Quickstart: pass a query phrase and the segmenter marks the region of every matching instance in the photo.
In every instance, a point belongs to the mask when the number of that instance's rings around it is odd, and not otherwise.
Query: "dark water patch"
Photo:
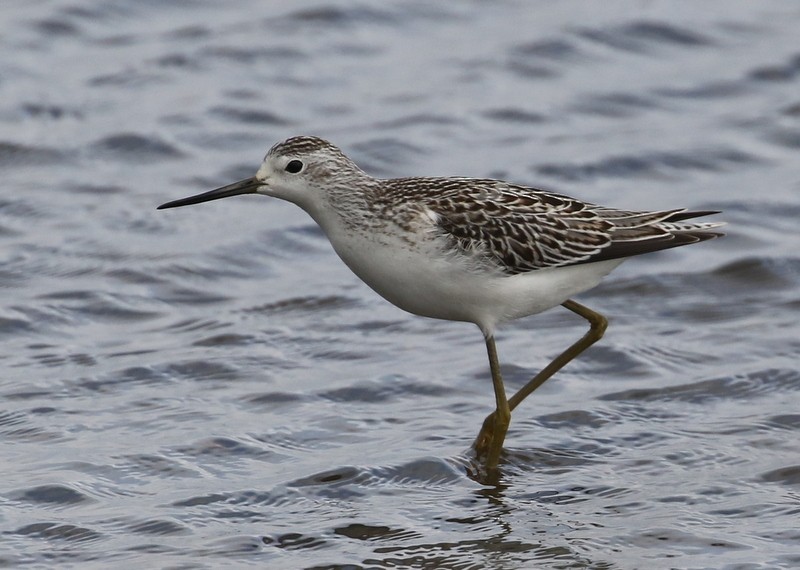
[[[769,430],[776,428],[791,430],[800,430],[800,415],[796,414],[786,414],[784,415],[779,415],[773,416],[766,420],[765,424]]]
[[[287,533],[270,536],[264,536],[262,539],[263,544],[286,550],[317,549],[328,546],[328,541],[321,537],[316,537],[301,533]]]
[[[184,43],[187,41],[201,40],[209,38],[213,34],[212,30],[208,26],[201,24],[179,26],[178,28],[167,31],[162,37],[169,40],[172,40],[178,43]]]
[[[254,344],[258,342],[257,338],[251,335],[247,335],[232,333],[226,333],[203,338],[192,343],[192,346],[209,347],[221,347],[242,346],[246,346]]]
[[[690,47],[697,46],[709,46],[715,43],[708,37],[688,29],[655,21],[639,21],[623,26],[620,30],[622,34],[632,38],[638,38],[651,42],[655,42],[661,44],[671,44]]]
[[[731,377],[708,380],[656,389],[637,389],[621,391],[600,396],[599,400],[608,401],[680,402],[700,405],[719,400],[734,400],[741,401],[784,393],[800,392],[800,371],[785,369],[767,369]]]
[[[413,114],[378,122],[372,125],[377,129],[400,129],[410,127],[438,125],[452,125],[460,123],[456,119],[444,115],[424,114]],[[393,147],[398,144],[402,145],[400,150],[409,154],[421,154],[423,150],[392,139],[375,141],[382,159],[386,159],[390,154]],[[380,147],[384,147],[382,151]]]
[[[214,437],[202,440],[186,446],[180,446],[174,449],[175,453],[196,458],[212,458],[220,460],[252,459],[265,460],[271,460],[274,456],[274,452],[227,437]]]
[[[520,498],[529,501],[545,505],[566,505],[582,503],[588,501],[597,503],[599,499],[614,499],[630,495],[630,490],[604,486],[596,487],[588,487],[581,485],[570,485],[560,489],[551,489],[528,492],[522,494]]]
[[[794,103],[789,105],[782,109],[781,114],[793,118],[800,118],[800,102]]]
[[[182,53],[170,53],[161,56],[153,60],[152,63],[159,67],[164,68],[189,69],[197,71],[202,69],[197,60],[193,56]]]
[[[193,497],[172,503],[172,506],[181,507],[193,507],[204,506],[227,502],[229,500],[229,496],[225,494],[217,493],[213,494]]]
[[[338,325],[342,328],[339,330],[353,330],[365,333],[376,331],[388,339],[391,333],[400,333],[407,332],[408,328],[408,320],[402,317],[394,320],[373,320],[365,319],[352,325],[346,324]]]
[[[320,27],[326,31],[348,29],[357,24],[368,24],[391,25],[396,24],[399,13],[393,13],[387,10],[380,10],[376,8],[363,5],[346,7],[342,6],[320,5],[322,6],[300,9],[292,12],[285,17],[286,25],[293,25],[304,28],[308,26]]]
[[[158,349],[136,349],[138,350],[118,351],[113,351],[106,354],[106,357],[110,359],[118,358],[122,358],[130,356],[143,356],[151,354],[158,351]]]
[[[94,501],[90,497],[65,485],[53,484],[39,486],[10,493],[10,498],[19,501],[37,504],[47,504],[55,506],[69,506]]]
[[[772,126],[765,135],[768,141],[780,146],[795,150],[800,149],[800,127],[784,127]]]
[[[543,164],[532,168],[538,174],[570,181],[609,178],[630,178],[643,177],[647,178],[684,177],[691,171],[723,171],[760,163],[761,159],[752,154],[733,149],[716,149],[707,148],[691,152],[652,152],[634,155],[612,156],[593,163],[577,164]]]
[[[3,397],[11,401],[22,401],[33,400],[37,401],[40,400],[53,401],[56,396],[53,391],[43,390],[18,390],[16,391],[9,391],[4,393]]]
[[[21,231],[17,231],[3,225],[0,225],[0,238],[5,238],[19,237],[23,234]],[[0,271],[0,286],[2,286],[2,282],[3,278],[2,271]]]
[[[578,29],[576,33],[581,38],[606,46],[623,51],[637,53],[649,53],[665,47],[678,47],[694,49],[714,45],[713,41],[707,36],[686,28],[659,21],[651,21],[641,20],[621,25],[598,28],[586,28]]]
[[[16,441],[30,444],[39,443],[52,443],[66,440],[64,434],[36,425],[32,416],[43,415],[51,412],[37,412],[35,408],[24,413],[15,411],[0,411],[0,437],[9,442]],[[4,398],[11,400],[18,399],[28,399],[14,394],[3,394]]]
[[[191,319],[182,319],[166,326],[158,330],[169,331],[174,333],[210,330],[208,331],[226,328],[231,326],[231,323],[227,322],[222,322],[211,319],[201,319],[193,318]]]
[[[357,488],[370,482],[373,478],[368,471],[355,467],[347,466],[333,469],[317,473],[297,479],[286,484],[288,488],[316,488],[321,490],[339,488],[346,486],[351,486]]]
[[[268,111],[227,106],[218,106],[210,109],[209,113],[227,121],[251,125],[289,126],[293,122],[290,120]]]
[[[541,59],[534,59],[512,52],[509,56],[506,65],[507,70],[513,75],[523,79],[536,81],[553,79],[560,74],[555,67],[546,62],[542,62]]]
[[[488,110],[483,112],[482,116],[493,121],[501,123],[530,124],[538,124],[546,121],[546,117],[541,114],[514,107],[507,107],[505,108],[497,108]]]
[[[573,43],[563,39],[551,39],[547,40],[540,40],[516,46],[513,50],[519,55],[560,61],[569,60],[573,60],[584,56],[580,49]]]
[[[71,108],[61,105],[56,104],[36,103],[29,102],[21,105],[20,110],[21,114],[27,117],[39,119],[43,119],[58,120],[66,118],[77,119],[84,119],[84,112],[77,108]]]
[[[23,424],[27,422],[26,415],[20,412],[12,412],[0,411],[0,428],[5,429],[9,426],[15,426]]]
[[[76,353],[62,354],[51,352],[38,352],[31,357],[34,361],[44,366],[58,368],[68,365],[76,364],[80,366],[91,367],[97,365],[97,360],[91,355],[84,353]]]
[[[29,306],[17,306],[11,308],[16,312],[20,313],[26,317],[26,321],[32,328],[34,333],[46,331],[51,335],[56,331],[66,326],[76,325],[75,317],[57,307],[45,306],[40,308],[36,308]]]
[[[746,257],[738,259],[714,269],[710,274],[715,288],[726,295],[746,293],[752,293],[756,287],[760,295],[769,290],[783,290],[797,285],[800,281],[800,259],[775,258],[763,257]]]
[[[166,366],[165,370],[167,374],[174,378],[179,378],[196,381],[232,381],[241,379],[241,372],[236,368],[222,364],[218,361],[198,360],[192,360],[179,363],[172,363]]]
[[[753,70],[749,74],[749,79],[758,82],[784,82],[793,81],[800,73],[800,55],[795,55],[788,61],[782,64],[760,67]]]
[[[80,378],[75,381],[75,386],[81,390],[96,393],[114,394],[123,389],[131,389],[138,385],[161,384],[168,382],[171,377],[169,373],[158,370],[153,367],[135,366],[129,368],[104,374],[99,377],[88,377]]]
[[[566,429],[574,430],[593,429],[598,429],[609,423],[609,419],[602,416],[596,413],[584,410],[571,410],[552,414],[537,416],[538,423],[545,428],[561,430]]]
[[[751,90],[745,82],[738,80],[716,80],[708,82],[702,82],[698,84],[686,87],[664,87],[653,90],[653,94],[669,98],[684,99],[716,99],[725,100],[747,94]]]
[[[100,154],[109,159],[127,160],[145,160],[149,161],[178,159],[184,157],[184,153],[173,145],[162,140],[155,136],[147,136],[134,133],[126,133],[108,136],[92,144],[91,150],[92,154]]]
[[[374,542],[417,539],[424,538],[422,534],[416,531],[379,525],[358,523],[351,523],[346,525],[334,528],[333,532],[338,535],[351,539],[369,542]]]
[[[332,51],[345,57],[356,58],[371,58],[375,59],[380,55],[382,50],[375,45],[364,45],[358,42],[342,42],[332,47]]]
[[[262,61],[274,63],[279,61],[285,64],[292,62],[298,63],[306,60],[310,57],[305,51],[297,47],[251,47],[247,48],[224,45],[203,47],[198,53],[199,57],[224,60],[244,64],[255,64]]]
[[[612,118],[628,118],[639,114],[644,111],[652,110],[659,107],[658,103],[650,98],[622,92],[615,93],[603,93],[587,95],[580,101],[570,106],[575,110],[582,113]]]
[[[247,313],[261,313],[271,315],[286,315],[294,313],[303,314],[314,314],[322,311],[329,312],[339,310],[348,310],[360,305],[360,302],[355,298],[338,295],[330,295],[326,296],[312,296],[296,297],[284,299],[274,302],[247,308],[241,311]]]
[[[33,23],[33,27],[42,35],[50,39],[54,37],[81,37],[85,34],[77,24],[66,20],[63,16],[58,18],[47,18],[38,20]]]
[[[11,169],[16,167],[36,165],[50,165],[63,163],[69,159],[69,153],[61,149],[50,148],[44,145],[30,146],[12,142],[0,141],[0,167]]]
[[[367,361],[372,359],[373,355],[366,349],[361,349],[357,347],[353,349],[339,349],[324,341],[316,345],[307,348],[304,354],[310,358],[316,360],[323,360],[343,362]],[[332,328],[339,329],[338,324]],[[336,342],[332,337],[330,343]]]
[[[375,383],[363,383],[356,386],[349,386],[321,392],[320,397],[336,402],[384,403],[397,395],[397,391],[387,386]]]
[[[15,337],[21,334],[31,334],[35,329],[30,321],[23,319],[16,318],[0,317],[0,336],[10,336]],[[0,271],[0,288],[6,282]]]
[[[490,541],[485,541],[467,538],[433,542],[429,539],[406,545],[383,546],[375,549],[374,554],[364,560],[367,568],[405,568],[483,570],[484,564],[475,562],[476,558],[498,561],[510,568],[522,568],[526,561],[565,558],[567,554],[573,554],[564,548],[558,548],[555,552],[550,548],[543,548],[540,543],[526,540],[520,540],[508,537],[503,532]],[[321,566],[313,570],[322,570],[327,567]],[[349,567],[339,566],[343,569]]]
[[[107,270],[104,275],[120,283],[126,284],[145,285],[154,285],[167,283],[167,281],[159,277],[156,272],[145,268],[140,269],[126,268]]]
[[[139,534],[157,536],[162,536],[185,535],[190,534],[190,530],[184,525],[171,520],[155,519],[132,523],[127,526],[127,530],[135,534]]]
[[[313,498],[309,499],[295,489],[289,489],[282,485],[280,485],[271,491],[249,490],[244,490],[231,493],[226,496],[225,501],[226,506],[233,508],[240,508],[249,507],[256,511],[268,507],[278,507],[288,505],[292,505],[296,506],[313,504]],[[218,500],[208,504],[214,504],[222,502]]]
[[[185,550],[160,544],[146,542],[127,547],[122,551],[127,555],[126,553],[146,555],[150,554],[162,557],[165,555],[177,555],[175,556],[185,555]]]
[[[231,297],[222,295],[205,289],[194,288],[185,286],[172,285],[168,287],[160,289],[157,296],[160,301],[172,305],[213,305],[223,303],[230,300]],[[184,267],[179,270],[173,265],[172,271],[165,271],[164,273],[181,273],[189,268]]]
[[[370,470],[375,482],[381,486],[400,487],[411,487],[422,485],[427,487],[434,486],[448,486],[464,480],[464,471],[456,462],[437,458],[424,458],[393,466],[385,467],[375,467]]]
[[[62,540],[70,542],[82,543],[97,540],[104,538],[103,534],[88,528],[69,524],[61,524],[53,522],[41,522],[23,526],[12,531],[6,531],[7,534],[25,536],[50,540]]]
[[[122,186],[111,184],[92,184],[85,183],[81,184],[72,184],[68,186],[68,192],[73,193],[103,196],[130,193],[130,189]]]
[[[307,401],[312,397],[304,394],[281,392],[268,392],[266,393],[260,393],[243,396],[240,400],[246,403],[257,407],[274,408],[276,407],[281,408],[285,406]]]
[[[103,90],[110,87],[116,87],[124,89],[142,89],[168,83],[169,79],[166,75],[138,70],[138,69],[127,68],[122,71],[106,74],[93,76],[85,82],[90,87]],[[111,156],[115,153],[110,152]]]
[[[465,469],[456,461],[451,461],[435,458],[424,458],[393,466],[364,468],[358,467],[341,467],[300,478],[285,484],[288,489],[302,492],[306,496],[343,499],[361,496],[367,493],[369,488],[393,489],[397,491],[401,489],[425,488],[431,491],[435,489],[445,489],[455,483],[465,480]]]
[[[401,398],[432,397],[430,396],[441,397],[452,394],[455,389],[448,386],[438,385],[432,382],[421,382],[405,378],[399,378],[395,376],[387,376],[368,382],[363,382],[347,387],[319,392],[320,397],[336,402],[380,403]],[[371,354],[362,354],[361,358],[367,359],[371,358]]]
[[[772,483],[779,483],[786,486],[792,487],[796,487],[800,486],[800,465],[794,465],[766,472],[761,475],[761,480]],[[800,506],[796,509],[800,514]]]

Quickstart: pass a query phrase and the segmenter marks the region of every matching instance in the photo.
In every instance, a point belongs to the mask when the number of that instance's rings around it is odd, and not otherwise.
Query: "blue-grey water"
[[[18,568],[374,568],[479,569],[576,568],[797,568],[800,554],[800,3],[784,1],[428,2],[419,1],[3,0],[0,17],[0,566]],[[580,300],[610,317],[607,336],[516,410],[500,475],[491,481],[475,472],[467,449],[494,401],[483,343],[475,326],[411,317],[379,298],[349,272],[305,213],[290,204],[253,195],[157,213],[156,205],[252,175],[272,143],[295,134],[324,135],[376,176],[449,175],[502,177],[618,207],[719,209],[728,225],[726,238],[630,260]],[[507,325],[497,338],[510,390],[523,383],[584,331],[585,323],[561,308]]]

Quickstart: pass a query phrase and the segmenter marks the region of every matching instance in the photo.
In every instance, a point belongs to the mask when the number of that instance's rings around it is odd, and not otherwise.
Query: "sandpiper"
[[[201,194],[163,204],[159,209],[183,206],[243,194],[262,194],[293,202],[307,212],[323,230],[338,255],[356,275],[380,295],[403,310],[422,316],[475,323],[482,331],[487,349],[497,408],[485,420],[473,445],[477,457],[489,470],[497,467],[513,409],[553,374],[602,337],[608,323],[605,317],[570,298],[595,286],[607,274],[631,256],[704,241],[722,235],[712,230],[723,223],[686,221],[719,212],[678,209],[644,212],[600,206],[562,195],[492,179],[453,177],[418,177],[379,179],[366,174],[335,145],[314,136],[295,136],[270,148],[255,176]],[[506,396],[493,334],[499,324],[540,312],[561,305],[588,320],[590,329],[510,398]]]

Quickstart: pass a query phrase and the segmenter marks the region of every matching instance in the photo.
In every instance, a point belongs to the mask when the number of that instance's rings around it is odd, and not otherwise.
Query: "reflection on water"
[[[797,527],[800,268],[797,253],[800,50],[795,39],[800,10],[788,2],[713,2],[675,9],[670,3],[585,4],[580,13],[559,4],[294,3],[280,6],[245,0],[233,7],[207,3],[96,3],[11,3],[0,16],[0,164],[4,182],[0,197],[0,339],[0,435],[3,470],[0,563],[10,567],[208,567],[253,565],[287,568],[493,568],[794,567],[800,564]],[[619,207],[723,209],[727,238],[632,260],[580,300],[610,318],[608,335],[516,410],[501,471],[489,476],[475,466],[468,449],[493,401],[481,335],[473,326],[410,317],[382,301],[351,275],[310,220],[291,204],[247,196],[176,213],[154,211],[157,204],[252,175],[271,143],[301,132],[330,138],[374,176],[453,175],[504,177]],[[504,327],[497,342],[510,390],[520,386],[584,331],[585,322],[565,311],[556,310]]]

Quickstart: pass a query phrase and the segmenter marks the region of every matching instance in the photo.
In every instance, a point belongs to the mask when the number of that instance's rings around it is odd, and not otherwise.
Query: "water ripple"
[[[800,13],[789,3],[770,0],[688,3],[678,12],[653,3],[582,3],[580,11],[558,3],[398,3],[294,2],[68,2],[5,2],[0,26],[0,67],[3,190],[0,197],[0,364],[0,432],[3,472],[0,566],[71,567],[458,568],[645,568],[667,559],[673,567],[797,568],[797,527],[800,262],[797,253],[800,53],[796,39]],[[252,197],[157,213],[156,204],[253,175],[265,150],[281,138],[300,133],[318,133],[338,144],[371,174],[500,176],[529,185],[559,183],[555,190],[614,207],[723,209],[725,239],[632,260],[579,300],[608,315],[612,323],[604,339],[563,369],[515,412],[500,470],[487,474],[471,452],[472,438],[494,403],[484,348],[473,326],[412,317],[378,298],[339,262],[320,229],[302,211],[278,200]],[[509,392],[582,334],[584,324],[564,310],[504,325],[498,336]]]

